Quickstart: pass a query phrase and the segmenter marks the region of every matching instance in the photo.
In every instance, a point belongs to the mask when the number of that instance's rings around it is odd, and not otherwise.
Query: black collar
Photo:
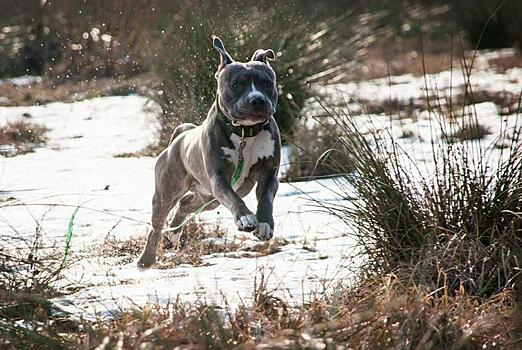
[[[216,107],[217,117],[222,121],[223,121],[227,128],[230,132],[242,137],[251,137],[256,136],[259,132],[265,128],[269,121],[269,119],[263,122],[253,125],[234,125],[230,119],[225,116],[221,110],[217,101],[216,102]]]

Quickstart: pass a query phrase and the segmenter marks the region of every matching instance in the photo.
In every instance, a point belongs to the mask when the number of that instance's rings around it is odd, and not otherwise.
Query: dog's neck
[[[259,132],[265,128],[269,121],[269,119],[263,122],[257,124],[251,125],[237,125],[233,124],[231,120],[227,117],[224,114],[219,106],[218,99],[214,102],[217,116],[217,118],[221,120],[224,124],[229,132],[237,135],[243,137],[252,137],[256,136]]]

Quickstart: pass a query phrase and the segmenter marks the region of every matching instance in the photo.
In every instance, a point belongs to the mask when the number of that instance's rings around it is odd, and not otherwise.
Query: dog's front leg
[[[277,174],[271,173],[259,178],[256,190],[256,195],[258,203],[256,215],[258,222],[258,228],[255,230],[254,235],[261,240],[268,240],[272,238],[274,230],[273,209],[273,201],[278,188],[278,184]]]
[[[257,228],[258,224],[256,217],[247,207],[243,200],[236,194],[225,177],[219,174],[214,174],[210,177],[212,190],[214,197],[234,215],[234,220],[238,230],[249,232],[253,231]]]

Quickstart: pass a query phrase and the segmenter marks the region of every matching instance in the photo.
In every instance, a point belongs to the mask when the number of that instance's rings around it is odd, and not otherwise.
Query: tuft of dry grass
[[[278,238],[265,242],[261,242],[247,248],[243,245],[244,239],[235,237],[231,240],[226,238],[226,232],[217,226],[213,227],[189,221],[184,228],[180,241],[180,249],[172,249],[172,243],[165,237],[163,243],[163,249],[159,251],[155,268],[164,269],[169,269],[184,264],[196,266],[204,266],[206,261],[202,258],[211,254],[222,253],[233,258],[251,258],[275,254],[281,251],[283,246],[290,242]],[[132,262],[140,255],[146,242],[146,235],[125,240],[120,240],[109,234],[105,239],[100,249],[99,244],[91,252],[103,257],[116,259],[118,264],[126,264]]]
[[[487,163],[493,148],[480,149],[481,144],[463,142],[446,144],[446,140],[438,139],[432,150],[434,165],[433,175],[424,176],[414,162],[391,136],[374,131],[369,133],[360,129],[351,117],[345,115],[336,117],[346,130],[339,148],[350,161],[346,169],[342,188],[347,198],[357,198],[355,205],[325,205],[325,210],[336,213],[349,226],[368,258],[368,270],[377,273],[389,273],[405,267],[412,267],[411,279],[433,291],[437,289],[441,278],[446,278],[450,293],[455,293],[462,287],[471,295],[488,296],[498,293],[505,288],[514,288],[515,281],[520,277],[519,255],[522,250],[522,241],[519,234],[522,223],[520,215],[521,198],[522,149],[518,140],[519,134],[512,140],[506,140],[509,148],[498,162],[490,167]],[[480,129],[473,134],[463,131],[455,136],[463,140],[482,138],[485,131]],[[472,125],[478,119],[473,115],[463,125]],[[446,275],[442,276],[440,270],[445,271]]]
[[[289,242],[282,238],[274,238],[269,241],[258,243],[251,247],[247,247],[242,249],[245,253],[239,255],[236,257],[241,258],[260,257],[274,254],[278,253],[282,251],[282,247],[288,244]]]
[[[240,248],[240,243],[237,239],[229,240],[226,239],[226,232],[218,226],[210,228],[203,224],[199,224],[192,220],[183,227],[183,231],[180,238],[180,249],[172,252],[164,251],[161,253],[157,264],[158,268],[166,269],[183,264],[189,264],[195,266],[201,266],[205,264],[203,257],[210,254],[217,253],[226,253],[234,251]],[[164,238],[165,246],[170,246],[171,242]]]
[[[10,146],[9,148],[3,149],[0,147],[0,155],[7,156],[13,156],[30,152],[37,146],[43,144],[47,141],[46,133],[50,130],[45,127],[31,122],[23,120],[14,122],[10,122],[0,128],[0,146]]]
[[[204,265],[203,256],[215,253],[226,253],[239,249],[240,243],[238,240],[227,241],[225,238],[225,231],[217,227],[208,227],[207,225],[199,224],[193,221],[189,221],[184,228],[184,231],[181,238],[182,242],[182,248],[174,251],[168,251],[172,246],[165,236],[163,246],[168,249],[161,249],[158,253],[157,263],[155,267],[161,269],[168,269],[183,264],[189,264],[195,266],[200,266]],[[103,242],[101,250],[97,248],[94,252],[99,252],[100,256],[118,259],[120,264],[126,264],[132,262],[140,255],[146,242],[146,235],[122,241],[112,236],[107,236]]]
[[[150,144],[145,147],[142,149],[135,152],[126,152],[115,154],[114,157],[119,158],[130,158],[135,157],[139,158],[144,157],[156,157],[166,148],[165,145],[155,142],[157,143]]]

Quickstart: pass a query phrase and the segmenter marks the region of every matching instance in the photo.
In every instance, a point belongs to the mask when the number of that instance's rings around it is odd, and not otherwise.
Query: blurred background
[[[522,2],[515,0],[349,0],[327,1],[297,0],[276,2],[260,0],[202,1],[174,0],[30,0],[26,1],[0,0],[0,79],[11,82],[8,78],[28,76],[16,84],[0,84],[0,106],[44,104],[53,101],[74,101],[98,96],[136,94],[147,96],[159,104],[162,111],[160,118],[161,127],[157,143],[143,153],[154,156],[164,145],[174,127],[183,121],[200,122],[214,99],[215,86],[213,76],[219,59],[209,42],[212,34],[221,36],[232,55],[238,60],[247,60],[257,48],[272,48],[278,54],[273,66],[278,75],[279,101],[277,120],[288,142],[295,133],[296,120],[301,118],[307,100],[318,95],[317,86],[406,74],[420,75],[448,70],[453,64],[452,58],[472,49],[495,49],[520,46],[522,42]],[[520,54],[496,60],[495,65],[499,70],[521,65]],[[373,106],[367,101],[368,112],[378,112],[387,106]]]

